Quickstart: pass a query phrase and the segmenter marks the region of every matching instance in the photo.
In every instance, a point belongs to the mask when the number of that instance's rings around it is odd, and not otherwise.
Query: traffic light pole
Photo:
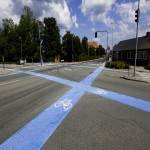
[[[136,37],[136,44],[135,57],[134,70],[134,75],[133,75],[135,78],[136,66],[137,53],[138,39],[138,28],[139,18],[140,10],[139,12],[140,8],[139,10],[140,0],[138,2],[137,18],[137,24]],[[136,20],[135,19],[135,21],[136,21]]]
[[[95,38],[97,38],[97,32],[107,32],[107,48],[108,46],[108,31],[104,30],[105,31],[96,31],[95,34]]]
[[[108,47],[108,31],[106,30],[102,31],[96,31],[95,34],[95,38],[97,38],[97,32],[106,32],[107,34],[107,49]]]

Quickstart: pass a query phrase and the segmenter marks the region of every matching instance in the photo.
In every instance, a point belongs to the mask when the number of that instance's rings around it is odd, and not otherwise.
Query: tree
[[[66,33],[62,38],[62,44],[64,53],[66,54],[66,59],[65,57],[66,61],[67,61],[71,62],[72,60],[73,51],[71,50],[74,50],[74,45],[73,47],[74,43],[73,44],[74,40],[74,36],[75,38],[74,34],[71,34],[70,31],[66,31]]]
[[[73,50],[74,56],[74,60],[75,62],[80,54],[81,54],[81,50],[80,39],[78,36],[75,36],[73,39]]]
[[[91,56],[95,56],[95,51],[94,47],[90,47],[89,50],[89,55]]]
[[[13,28],[14,30],[14,26],[15,26],[13,21],[10,17],[9,20],[7,17],[6,19],[2,19],[3,24],[2,22],[2,24],[4,29],[3,30],[4,36],[7,36],[10,32]]]
[[[54,57],[52,58],[56,57],[54,56],[60,53],[61,48],[60,45],[61,47],[60,42],[60,30],[57,25],[56,19],[52,17],[50,18],[44,18],[44,26],[43,39],[43,43],[42,43],[44,55],[47,59],[50,59],[50,57]]]
[[[99,56],[103,56],[105,53],[105,49],[101,46],[103,45],[99,45],[98,49],[96,51],[96,55]]]
[[[88,38],[84,36],[82,39],[83,51],[84,49],[83,54],[84,52],[87,56],[88,54]]]

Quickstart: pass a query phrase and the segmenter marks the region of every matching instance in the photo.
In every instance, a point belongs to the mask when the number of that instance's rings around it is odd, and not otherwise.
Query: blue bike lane
[[[145,111],[150,112],[150,102],[146,101],[136,98],[117,93],[90,86],[103,69],[103,67],[98,67],[94,72],[89,75],[79,83],[59,78],[51,76],[41,74],[29,71],[18,71],[16,72],[24,73],[36,76],[64,84],[70,86],[74,87],[60,98],[53,104],[46,109],[40,114],[23,127],[3,143],[1,144],[0,149],[5,150],[21,150],[19,149],[28,150],[39,150],[53,133],[67,115],[71,110],[77,102],[78,102],[85,92],[89,92],[118,102],[137,108]],[[60,107],[55,107],[56,102],[62,102],[67,99],[70,101],[71,105],[70,104],[71,107],[66,110],[64,108],[62,104]]]

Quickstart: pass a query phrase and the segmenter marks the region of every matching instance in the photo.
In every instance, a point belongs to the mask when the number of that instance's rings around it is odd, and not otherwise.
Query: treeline
[[[40,61],[40,56],[42,57],[44,61],[54,61],[55,56],[60,55],[60,59],[62,59],[66,61],[78,61],[82,59],[92,56],[94,57],[98,56],[102,56],[106,53],[105,52],[104,48],[100,45],[99,44],[99,48],[95,51],[93,47],[92,47],[88,49],[88,38],[84,36],[81,41],[78,36],[76,36],[68,31],[67,30],[65,34],[62,38],[60,35],[60,30],[57,24],[56,19],[52,17],[46,18],[43,19],[43,21],[33,17],[33,13],[29,7],[25,6],[23,9],[23,13],[20,18],[19,24],[15,24],[11,18],[2,19],[2,22],[3,28],[0,28],[0,54],[1,56],[5,56],[5,61],[10,62],[14,62],[18,60],[19,59],[26,59],[30,63],[33,59],[35,63]],[[2,59],[2,57],[0,57],[0,62]]]

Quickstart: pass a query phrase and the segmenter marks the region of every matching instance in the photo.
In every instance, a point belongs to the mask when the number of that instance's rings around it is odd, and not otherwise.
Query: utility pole
[[[137,22],[136,36],[136,44],[135,57],[134,70],[134,75],[133,75],[135,78],[136,66],[137,53],[138,39],[138,27],[139,19],[140,11],[139,7],[140,3],[140,0],[138,0],[138,9],[134,12],[136,13],[135,18],[136,16],[135,22]]]

